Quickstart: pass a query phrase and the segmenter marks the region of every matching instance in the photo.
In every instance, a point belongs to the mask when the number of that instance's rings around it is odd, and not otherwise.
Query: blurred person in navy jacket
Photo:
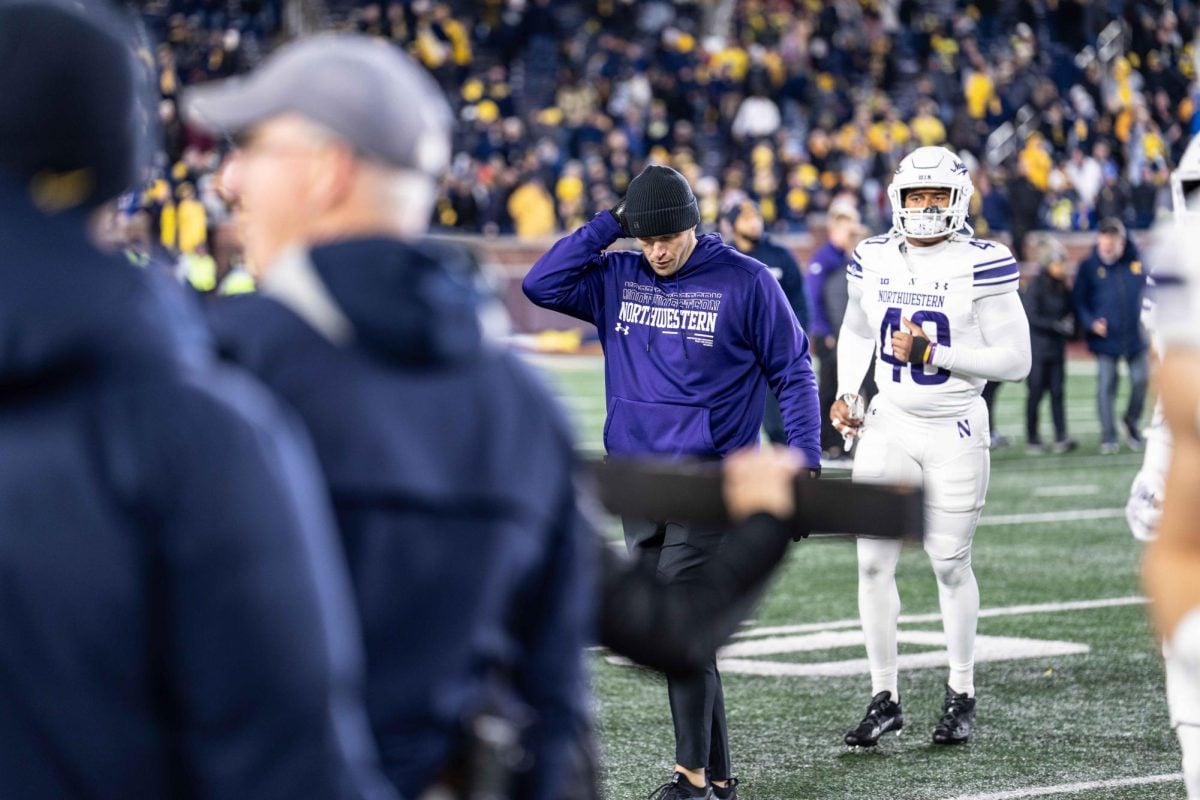
[[[224,168],[224,184],[245,212],[246,258],[256,271],[262,293],[215,303],[209,317],[225,355],[256,373],[303,418],[313,438],[349,562],[366,640],[368,711],[388,776],[410,798],[444,779],[464,750],[462,734],[473,719],[493,714],[514,724],[531,768],[515,779],[514,796],[549,800],[565,796],[559,781],[588,709],[582,650],[591,639],[596,594],[594,536],[579,516],[574,494],[575,461],[566,424],[542,386],[515,356],[485,339],[481,331],[472,263],[460,249],[416,238],[426,231],[436,193],[435,179],[448,162],[451,113],[432,78],[401,51],[381,41],[361,36],[323,36],[286,45],[246,79],[198,87],[184,98],[190,123],[234,135],[238,144]]]
[[[1147,341],[1141,326],[1140,317],[1146,276],[1137,247],[1128,239],[1123,223],[1115,218],[1107,218],[1099,224],[1096,247],[1078,267],[1072,296],[1076,317],[1089,349],[1096,357],[1099,367],[1097,390],[1098,408],[1101,425],[1101,452],[1107,454],[1118,453],[1119,447],[1114,408],[1117,390],[1119,360],[1128,363],[1131,385],[1130,395],[1123,421],[1129,444],[1135,450],[1141,450],[1143,440],[1139,427],[1148,383]]]
[[[140,137],[138,75],[121,20],[98,6],[45,2],[0,3],[0,350],[0,707],[0,795],[8,800],[59,798],[390,798],[395,794],[378,773],[359,694],[361,653],[348,578],[337,555],[333,524],[307,440],[269,395],[246,376],[218,365],[194,310],[170,279],[96,250],[87,235],[98,208],[133,183]]]

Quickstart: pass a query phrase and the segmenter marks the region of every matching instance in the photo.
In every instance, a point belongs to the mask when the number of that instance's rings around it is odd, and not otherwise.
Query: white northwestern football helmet
[[[936,239],[966,228],[967,234],[973,233],[966,222],[971,198],[974,192],[968,169],[962,160],[949,150],[943,147],[928,146],[918,148],[903,159],[896,170],[888,191],[893,217],[892,232],[916,239]],[[903,198],[907,190],[928,187],[946,188],[950,194],[950,200],[947,208],[904,209]]]

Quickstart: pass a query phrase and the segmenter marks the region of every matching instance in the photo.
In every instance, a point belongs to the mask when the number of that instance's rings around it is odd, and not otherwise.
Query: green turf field
[[[903,736],[888,738],[873,752],[852,753],[840,742],[844,731],[861,717],[870,695],[857,624],[854,551],[849,542],[824,540],[797,543],[755,617],[727,652],[723,673],[735,768],[745,800],[932,798],[991,800],[1031,797],[1083,797],[1104,800],[1183,797],[1177,745],[1168,727],[1160,663],[1148,631],[1136,577],[1140,546],[1128,533],[1121,512],[1140,454],[1099,455],[1092,364],[1072,363],[1068,386],[1068,425],[1082,447],[1070,455],[1024,456],[1023,385],[1005,385],[996,401],[1000,426],[1015,446],[994,452],[991,485],[973,556],[983,602],[976,681],[980,714],[972,743],[956,748],[934,747],[928,737],[939,715],[945,674],[934,580],[924,553],[910,550],[901,561],[901,691],[907,719]],[[671,774],[673,744],[664,683],[652,673],[611,664],[599,653],[594,662],[608,799],[641,798]],[[604,403],[599,358],[537,359],[569,408],[584,451],[599,453]],[[919,667],[923,654],[938,667]]]

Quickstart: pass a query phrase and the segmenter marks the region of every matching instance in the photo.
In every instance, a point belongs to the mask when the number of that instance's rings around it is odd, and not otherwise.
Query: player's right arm
[[[1197,486],[1200,474],[1200,432],[1197,412],[1200,408],[1200,348],[1173,349],[1168,351],[1158,376],[1164,414],[1172,435],[1174,445],[1166,481],[1165,496],[1158,538],[1148,546],[1143,568],[1143,576],[1147,592],[1152,601],[1151,612],[1159,631],[1170,640],[1182,619],[1191,611],[1200,607],[1200,543],[1200,493]]]
[[[848,271],[848,303],[840,330],[837,347],[837,398],[830,410],[830,418],[835,428],[841,432],[859,427],[863,421],[851,413],[852,408],[841,398],[848,394],[857,396],[875,351],[876,339],[862,304],[864,291],[861,278]]]
[[[610,211],[602,211],[573,233],[561,239],[535,263],[525,278],[522,287],[525,294],[535,304],[594,324],[602,315],[603,297],[602,272],[606,259],[604,250],[624,234],[620,224]]]

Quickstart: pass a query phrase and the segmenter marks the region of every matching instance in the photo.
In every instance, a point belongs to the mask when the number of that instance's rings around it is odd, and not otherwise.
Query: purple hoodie
[[[623,234],[615,218],[606,211],[554,245],[533,267],[523,282],[524,293],[535,303],[596,325],[605,354],[607,409],[604,439],[609,454],[713,458],[758,441],[768,383],[779,399],[790,446],[802,451],[810,465],[820,465],[820,412],[807,341],[777,281],[763,264],[724,244],[717,234],[700,235],[695,251],[675,276],[657,277],[640,252],[604,250]]]

